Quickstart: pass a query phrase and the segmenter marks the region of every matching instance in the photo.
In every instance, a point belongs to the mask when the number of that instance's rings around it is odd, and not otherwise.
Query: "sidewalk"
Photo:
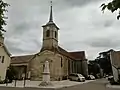
[[[29,87],[34,88],[65,88],[77,85],[86,83],[91,82],[96,80],[87,80],[84,82],[79,82],[66,80],[60,81],[51,81],[52,85],[53,86],[40,86],[38,85],[42,82],[40,81],[32,81],[26,80],[26,84],[25,87],[28,88],[28,87],[31,88]],[[24,81],[17,81],[17,83],[16,87],[20,87],[23,88],[24,86]],[[12,83],[11,83],[6,86],[6,84],[0,84],[0,86],[9,87],[15,87],[15,82],[14,82]]]
[[[108,84],[105,86],[109,88],[120,89],[120,85],[115,85]]]

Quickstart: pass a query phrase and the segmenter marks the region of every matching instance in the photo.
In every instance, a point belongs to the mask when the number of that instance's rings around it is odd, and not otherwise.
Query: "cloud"
[[[90,4],[91,2],[95,2],[94,3],[102,0],[73,0],[75,1],[71,0],[64,0],[65,2],[64,3],[69,5],[72,6],[79,6],[79,7],[83,6],[87,4]]]
[[[85,50],[88,59],[94,59],[98,54],[100,52],[104,50],[108,50],[109,48],[120,49],[119,46],[119,41],[120,35],[119,37],[120,29],[119,31],[120,25],[119,27],[120,22],[116,20],[116,13],[111,13],[107,11],[103,14],[101,11],[100,6],[104,1],[105,0],[53,0],[53,10],[54,20],[56,24],[60,27],[59,34],[59,45],[68,50],[69,51],[76,51],[80,50],[81,51]],[[8,9],[9,12],[7,14],[9,18],[7,21],[8,25],[6,26],[7,32],[6,34],[5,32],[5,38],[6,36],[5,42],[10,51],[13,55],[30,54],[40,51],[40,50],[42,43],[42,28],[41,26],[47,23],[49,14],[50,4],[48,0],[5,0],[11,5]]]
[[[110,48],[115,47],[119,47],[120,43],[119,44],[119,40],[117,40],[113,38],[114,39],[108,38],[92,38],[94,39],[87,40],[86,43],[92,47],[96,48],[95,47],[101,48],[104,47]]]

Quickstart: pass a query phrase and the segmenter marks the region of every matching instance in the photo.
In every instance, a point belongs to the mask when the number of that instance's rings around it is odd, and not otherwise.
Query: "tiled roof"
[[[11,55],[6,46],[4,44],[3,47],[5,51],[8,55],[8,56],[12,56]]]
[[[3,50],[4,49],[8,56],[12,56],[11,55],[6,46],[4,42],[4,37],[1,37],[0,35],[0,47],[2,45]]]
[[[60,47],[58,47],[58,52],[61,54],[70,58],[74,58],[71,56],[70,56],[69,52],[68,52],[64,49]]]
[[[49,49],[50,51],[61,54],[67,57],[72,59],[73,60],[85,60],[86,59],[85,54],[85,52],[84,51],[72,52],[68,52],[64,49],[60,47],[57,48],[59,49],[55,48]],[[27,63],[36,56],[34,55],[28,55],[24,56],[15,56],[11,57],[11,64],[18,64],[23,63]],[[45,50],[43,47],[41,50],[41,52]],[[48,49],[47,48],[47,50],[48,50]]]
[[[86,59],[85,54],[85,52],[83,51],[72,52],[68,52],[64,49],[60,47],[58,47],[59,53],[64,55],[74,60],[85,60]]]
[[[58,45],[58,49],[53,47],[52,49],[46,49],[51,51],[52,51],[56,53],[60,53],[61,54],[74,60],[85,60],[86,58],[85,56],[85,52],[83,51],[72,52],[68,52],[64,49],[59,46]],[[42,51],[46,50],[43,48],[40,50]]]
[[[75,60],[85,60],[86,59],[85,54],[85,52],[83,51],[79,51],[75,52],[69,52],[70,55],[73,56]]]
[[[11,57],[11,64],[18,64],[23,63],[27,63],[36,56],[34,55],[27,55],[23,56],[15,56]]]

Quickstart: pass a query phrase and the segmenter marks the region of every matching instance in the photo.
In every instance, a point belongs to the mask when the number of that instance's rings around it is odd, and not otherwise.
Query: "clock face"
[[[47,26],[47,30],[48,29],[51,27]]]

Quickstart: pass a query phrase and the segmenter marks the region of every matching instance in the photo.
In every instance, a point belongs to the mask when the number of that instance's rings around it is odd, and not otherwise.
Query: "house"
[[[4,37],[0,36],[0,81],[1,81],[5,80],[6,74],[6,72],[10,64],[10,54],[7,49],[4,43]]]
[[[115,83],[116,82],[118,82],[118,80],[120,84],[120,51],[118,51],[110,50],[110,57],[112,68],[113,75]]]
[[[59,41],[58,37],[59,27],[54,23],[53,18],[52,7],[51,5],[50,11],[50,15],[48,23],[42,26],[43,28],[43,39],[41,51],[34,55],[22,56],[16,56],[12,57],[11,64],[13,66],[17,67],[18,69],[20,74],[18,75],[20,79],[23,73],[24,74],[25,74],[27,78],[30,78],[32,80],[42,80],[42,75],[44,67],[44,66],[46,59],[49,63],[50,71],[50,79],[53,80],[60,80],[67,79],[67,78],[70,73],[80,73],[84,75],[86,78],[88,75],[88,69],[86,56],[84,51],[81,51],[69,52],[64,49],[58,45]]]

